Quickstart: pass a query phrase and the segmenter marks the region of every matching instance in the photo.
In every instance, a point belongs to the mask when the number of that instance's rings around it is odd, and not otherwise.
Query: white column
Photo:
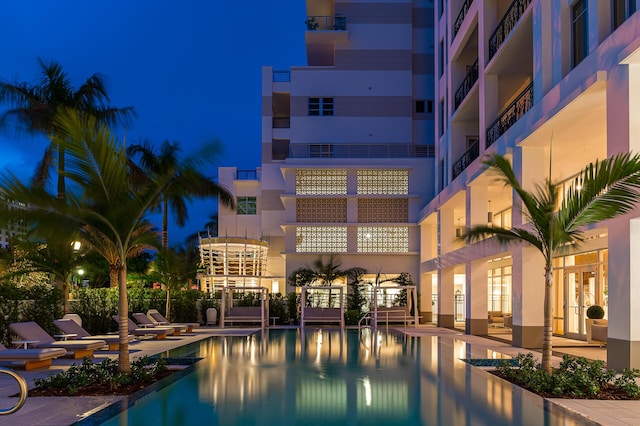
[[[444,327],[453,328],[455,323],[454,314],[454,268],[442,268],[438,276],[438,313],[437,326]]]
[[[466,285],[465,292],[466,316],[465,333],[484,336],[488,334],[488,298],[487,293],[488,287],[487,282],[487,262],[483,260],[479,260],[470,262],[466,264]]]

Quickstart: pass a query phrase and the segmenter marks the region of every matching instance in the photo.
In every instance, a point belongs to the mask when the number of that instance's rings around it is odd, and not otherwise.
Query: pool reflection
[[[370,424],[434,425],[475,424],[507,425],[518,424],[536,425],[585,424],[553,411],[544,411],[541,398],[518,389],[486,372],[462,362],[460,358],[493,358],[501,356],[489,350],[477,350],[466,343],[452,338],[429,336],[417,337],[371,330],[307,329],[269,330],[254,335],[238,337],[219,336],[171,352],[171,356],[197,356],[206,359],[198,363],[194,373],[160,391],[158,396],[140,403],[128,411],[129,422],[145,419],[144,411],[160,404],[164,405],[153,414],[162,413],[164,424],[196,424],[204,419],[216,424]]]

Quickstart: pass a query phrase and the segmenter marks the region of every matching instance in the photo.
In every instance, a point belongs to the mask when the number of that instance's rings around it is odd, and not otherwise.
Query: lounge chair
[[[32,340],[34,348],[61,348],[66,350],[68,354],[76,358],[82,358],[86,356],[92,357],[94,350],[101,349],[108,344],[103,340],[98,339],[94,340],[73,340],[57,341],[51,336],[35,322],[20,322],[18,323],[13,323],[9,325],[10,329],[23,340]]]
[[[147,317],[154,323],[157,325],[174,327],[175,326],[187,326],[186,332],[191,333],[195,327],[196,328],[200,327],[200,324],[196,322],[180,323],[171,323],[158,311],[154,309],[150,309],[147,313]]]
[[[187,331],[187,326],[181,325],[161,326],[157,325],[143,313],[135,313],[131,315],[141,328],[172,328],[174,336],[179,336],[183,332]]]
[[[99,339],[107,342],[109,350],[117,350],[119,346],[119,337],[117,334],[103,335],[92,335],[82,327],[74,320],[70,319],[60,319],[53,321],[57,328],[61,330],[65,334],[72,335],[76,335],[75,338],[79,340],[84,340]],[[134,336],[130,335],[129,334],[129,343],[135,340]]]
[[[52,359],[65,356],[67,351],[61,348],[7,349],[4,345],[0,344],[0,361],[11,362],[24,362],[24,369],[28,371],[33,369],[50,366],[52,363]]]
[[[135,336],[153,336],[157,340],[161,340],[166,338],[168,334],[173,334],[175,329],[171,328],[155,328],[157,327],[149,328],[142,328],[135,324],[132,320],[128,318],[128,329],[129,333]],[[113,320],[119,324],[119,315],[112,315]]]

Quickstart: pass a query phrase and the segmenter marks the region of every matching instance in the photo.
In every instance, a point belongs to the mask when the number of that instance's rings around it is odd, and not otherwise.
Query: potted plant
[[[586,313],[587,317],[586,322],[586,335],[588,343],[592,343],[592,326],[596,321],[600,324],[606,324],[608,320],[603,320],[605,314],[604,310],[601,306],[597,305],[592,305],[588,307]]]

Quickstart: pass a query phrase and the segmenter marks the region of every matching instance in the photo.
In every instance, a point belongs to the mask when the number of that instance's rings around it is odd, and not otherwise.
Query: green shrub
[[[166,364],[161,357],[151,364],[148,357],[142,357],[131,362],[131,374],[118,373],[118,362],[108,358],[97,364],[93,363],[90,358],[86,357],[81,364],[75,364],[65,371],[45,378],[35,378],[36,389],[53,389],[65,391],[70,395],[74,395],[85,388],[103,385],[109,385],[111,390],[115,390],[122,386],[133,384],[144,384],[154,382],[159,374],[166,370]]]
[[[196,322],[198,318],[198,313],[197,302],[202,296],[201,292],[194,290],[186,290],[172,293],[171,311],[172,310],[171,320],[177,322]]]
[[[71,311],[79,315],[82,320],[82,326],[90,333],[96,335],[117,331],[117,324],[112,320],[112,316],[118,313],[118,288],[94,288],[96,289],[83,288],[74,290],[74,299],[70,304]]]
[[[496,375],[545,397],[594,398],[612,392],[621,398],[632,399],[640,397],[640,388],[635,379],[640,376],[640,370],[625,370],[619,375],[613,370],[607,370],[603,361],[591,361],[581,357],[574,358],[568,355],[564,356],[559,368],[553,368],[551,374],[541,369],[541,365],[535,361],[533,354],[519,354],[516,359],[518,363],[514,366],[505,362],[497,368]]]
[[[288,317],[285,300],[281,293],[270,294],[269,307],[269,318],[278,318],[276,323],[280,324],[288,322]]]
[[[603,308],[601,306],[597,305],[591,305],[587,310],[586,314],[589,319],[601,319],[603,318],[605,313]]]
[[[360,309],[352,309],[345,311],[345,324],[348,325],[358,325],[359,322],[363,315]]]
[[[300,303],[298,295],[294,292],[287,293],[287,307],[288,319],[290,324],[298,324],[299,320],[298,316],[299,308],[299,303]]]

